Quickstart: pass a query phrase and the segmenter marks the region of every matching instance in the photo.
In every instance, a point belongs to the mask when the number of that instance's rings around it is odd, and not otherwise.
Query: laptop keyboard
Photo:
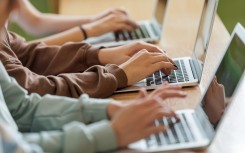
[[[116,41],[120,41],[133,40],[137,39],[150,38],[150,37],[149,33],[148,33],[145,25],[143,23],[139,28],[134,30],[135,31],[130,32],[125,30],[121,31],[118,31],[114,33],[114,34]]]
[[[177,83],[188,82],[189,80],[189,78],[185,67],[184,62],[183,60],[176,60],[174,61],[178,68],[178,70],[172,70],[170,75],[169,76],[165,75],[162,71],[157,71],[153,74],[149,76],[146,78],[146,82],[147,86],[157,85],[161,85],[162,83],[166,81],[170,83]]]
[[[159,146],[175,144],[180,143],[187,143],[192,142],[195,140],[190,128],[187,123],[186,118],[184,114],[181,114],[179,115],[180,121],[176,122],[175,118],[165,118],[158,120],[155,121],[155,125],[157,126],[161,124],[167,127],[167,131],[152,135],[146,139],[146,144],[148,148]]]

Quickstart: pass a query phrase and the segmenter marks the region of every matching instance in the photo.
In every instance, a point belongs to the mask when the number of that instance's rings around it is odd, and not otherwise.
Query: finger
[[[169,82],[165,81],[163,84],[163,85],[160,86],[160,91],[162,87],[164,90],[176,90],[181,91],[179,90],[183,87],[180,85],[172,85],[167,83]]]
[[[186,92],[181,91],[177,90],[170,89],[168,90],[158,92],[157,96],[161,97],[162,99],[175,98],[182,98],[187,96]]]
[[[127,10],[120,8],[119,8],[115,10],[123,14],[128,16],[129,14]]]
[[[137,23],[128,17],[125,17],[124,22],[125,23],[129,25],[134,28],[138,28],[141,27],[137,24],[139,23]]]
[[[168,85],[168,82],[164,82],[163,85],[162,85],[155,90],[150,94],[151,98],[153,96],[155,96],[163,92],[167,92],[165,91],[170,90],[180,91],[181,88],[183,88],[179,85]]]
[[[165,56],[163,55],[165,54],[157,53],[150,53],[151,57],[152,63],[155,63],[163,61],[165,62],[169,62],[168,58]]]
[[[171,63],[174,67],[173,68],[175,71],[177,68],[177,66],[171,62],[170,61],[168,57],[167,58],[166,54],[162,53],[163,54],[151,53],[150,54],[152,57],[152,63],[162,62],[160,61],[162,61]],[[171,69],[168,69],[168,67],[163,67],[162,70],[165,74],[170,74],[171,73]]]
[[[173,117],[178,121],[179,121],[179,117],[178,116],[175,112],[175,111],[172,110],[165,102],[166,101],[162,101],[162,106],[164,111],[167,112],[168,112],[169,116],[166,117]]]
[[[171,63],[177,67],[176,63],[166,54],[166,56]]]
[[[147,93],[145,88],[141,88],[139,92],[139,93],[138,97],[141,98],[143,98],[147,96]]]
[[[162,125],[157,126],[153,125],[151,126],[150,126],[143,130],[144,132],[143,131],[144,135],[144,138],[146,138],[153,134],[156,134],[162,132],[166,132],[166,128]]]
[[[120,25],[118,25],[118,29],[116,30],[125,30],[130,31],[130,32],[134,30],[134,28],[133,27],[129,25],[124,23],[120,23]]]
[[[139,44],[135,44],[142,49],[144,48],[145,49],[149,51],[150,52],[157,52],[164,53],[165,55],[165,53],[162,49],[155,45],[149,43],[143,42],[140,41]]]
[[[156,109],[146,116],[145,117],[143,123],[144,126],[148,126],[154,123],[155,121],[156,120],[161,119],[165,117],[175,117],[175,113],[168,108],[159,108],[157,109]]]
[[[161,69],[161,70],[164,74],[168,76],[169,75],[171,74],[171,69],[165,68]],[[176,68],[176,67],[175,66],[175,68]]]
[[[145,107],[145,111],[147,114],[147,110],[151,110],[149,112],[153,111],[150,109],[155,109],[157,107],[161,107],[160,103],[158,103],[158,101],[154,98],[147,99],[147,97],[138,105],[142,105],[140,106]]]
[[[105,12],[102,16],[102,18],[106,16],[113,15],[111,14],[118,15],[123,15],[128,16],[128,13],[126,12],[127,11],[119,8],[113,8],[115,9],[110,9],[106,11]]]
[[[153,68],[154,72],[161,69],[166,68],[172,69],[176,69],[176,68],[172,63],[168,62],[160,61],[161,62],[157,62],[153,64]]]

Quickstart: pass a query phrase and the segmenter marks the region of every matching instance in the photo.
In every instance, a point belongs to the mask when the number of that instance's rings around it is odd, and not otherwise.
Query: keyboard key
[[[138,39],[137,35],[135,30],[132,32],[131,33],[132,39]]]
[[[123,41],[124,39],[123,33],[121,31],[118,35],[119,38],[118,39],[119,41]]]
[[[116,41],[119,41],[119,31],[115,31],[117,32],[114,32],[114,36]]]
[[[136,29],[135,32],[137,36],[138,39],[144,38],[143,37],[141,33],[140,29]]]
[[[156,78],[155,81],[156,86],[157,85],[161,85],[162,83],[162,79],[160,78]]]
[[[167,131],[166,132],[168,136],[170,144],[175,144],[176,142],[175,137],[173,135],[172,131],[168,128],[167,127]],[[168,127],[168,126],[168,122],[166,118],[164,118],[163,121],[165,126]]]
[[[182,124],[184,130],[188,141],[190,142],[194,141],[194,138],[192,134],[191,130],[188,125],[187,122],[185,115],[181,114],[180,116],[179,114],[181,124]]]
[[[154,74],[155,77],[160,77],[160,71],[156,71]]]
[[[143,33],[145,37],[145,38],[149,38],[150,37],[145,26],[146,25],[141,25],[140,28]]]
[[[125,37],[125,40],[130,40],[130,38],[129,33],[131,32],[129,32],[125,30],[124,29],[123,33]]]
[[[153,77],[150,77],[146,78],[147,87],[148,86],[152,86],[150,85],[154,84]]]

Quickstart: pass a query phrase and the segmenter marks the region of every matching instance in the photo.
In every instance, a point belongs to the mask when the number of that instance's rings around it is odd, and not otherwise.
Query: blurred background
[[[245,0],[219,0],[218,13],[218,14],[229,32],[230,33],[231,33],[236,23],[239,22],[244,26],[245,26]],[[59,12],[58,8],[59,4],[59,1],[57,0],[30,0],[35,7],[42,12],[51,13],[57,13]],[[35,38],[37,38],[36,37],[29,35],[22,30],[19,26],[13,23],[12,22],[9,28],[10,30],[20,34],[26,38],[27,40],[31,40]],[[143,1],[145,0],[141,0]]]

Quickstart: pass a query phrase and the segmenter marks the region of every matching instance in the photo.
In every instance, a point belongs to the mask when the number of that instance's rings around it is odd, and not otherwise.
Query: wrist
[[[85,41],[88,37],[87,33],[83,26],[82,25],[78,27],[80,28],[82,34],[83,34],[84,39]]]
[[[131,80],[131,76],[130,69],[126,63],[124,63],[118,66],[118,67],[123,70],[123,71],[125,74],[127,78],[127,84],[128,86],[132,84],[130,81]]]
[[[98,53],[98,58],[100,63],[103,65],[109,64],[108,59],[110,58],[109,55],[108,48],[102,48],[104,49],[100,49]]]
[[[123,107],[121,103],[121,102],[113,100],[114,101],[111,101],[108,105],[107,110],[107,114],[109,119],[112,119],[119,110]]]
[[[90,25],[93,23],[90,23],[88,24],[83,25],[83,28],[86,32],[88,38],[90,37],[94,37],[97,35],[94,33],[94,29],[97,29],[92,26],[94,25]]]

